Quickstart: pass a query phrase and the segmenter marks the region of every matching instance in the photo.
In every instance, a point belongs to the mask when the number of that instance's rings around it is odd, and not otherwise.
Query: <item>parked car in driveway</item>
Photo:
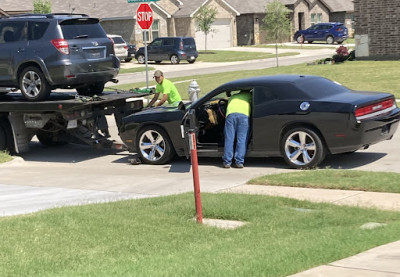
[[[119,35],[107,34],[108,37],[113,41],[114,51],[116,56],[122,61],[128,62],[132,59],[129,59],[128,51],[128,46],[124,39]],[[129,60],[127,61],[128,58]]]
[[[300,43],[307,41],[309,43],[316,41],[325,41],[329,44],[336,42],[340,44],[349,37],[347,27],[345,27],[343,23],[335,22],[331,22],[329,23],[318,23],[312,26],[305,30],[301,30],[297,31],[294,35],[294,40]]]
[[[112,43],[107,37],[97,18],[92,18],[82,14],[29,14],[27,15],[17,15],[9,17],[0,17],[0,87],[20,89],[25,98],[30,101],[36,101],[45,100],[50,94],[52,89],[61,88],[75,88],[80,94],[87,95],[101,94],[104,88],[105,83],[114,79],[118,74],[120,67],[119,61],[114,55]]]
[[[124,60],[127,62],[129,62],[135,57],[136,51],[137,49],[135,44],[131,44],[127,43],[128,49],[128,58]]]
[[[173,64],[179,64],[181,60],[186,60],[190,63],[194,63],[198,56],[195,40],[191,37],[160,37],[152,41],[147,47],[148,61],[155,61],[156,63],[160,63],[164,60],[169,60]],[[137,62],[141,64],[145,63],[145,50],[143,46],[136,51],[135,58],[139,61]]]
[[[372,92],[353,91],[337,83],[318,76],[284,75],[264,76],[233,81],[220,86],[193,103],[181,104],[179,108],[169,107],[160,107],[148,109],[125,117],[119,131],[122,141],[128,146],[129,150],[138,154],[143,162],[151,164],[163,164],[169,162],[175,155],[182,156],[189,155],[188,138],[188,128],[195,130],[197,139],[197,151],[199,156],[214,157],[222,157],[224,146],[224,128],[226,107],[229,96],[243,90],[251,90],[253,94],[250,141],[247,150],[247,157],[267,157],[276,156],[283,157],[290,167],[302,169],[316,167],[323,161],[326,155],[350,152],[369,147],[369,145],[392,138],[399,125],[400,111],[392,94]]]

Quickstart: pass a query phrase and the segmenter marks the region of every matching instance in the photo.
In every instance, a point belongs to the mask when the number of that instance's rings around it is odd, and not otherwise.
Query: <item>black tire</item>
[[[148,164],[159,165],[167,163],[174,157],[175,153],[172,143],[168,135],[162,128],[158,126],[153,125],[151,126],[147,126],[141,129],[138,133],[136,139],[136,148],[142,162]]]
[[[195,63],[196,60],[195,59],[193,60],[189,60],[187,61],[191,64]]]
[[[296,38],[296,42],[300,44],[302,43],[302,39],[301,35],[298,35]]]
[[[19,78],[19,84],[21,92],[26,99],[30,101],[41,101],[47,99],[51,92],[50,86],[41,70],[37,67],[33,66],[29,66],[23,70]]]
[[[97,82],[84,87],[82,87],[76,88],[77,92],[82,95],[86,96],[101,95],[103,92],[105,84],[101,82]]]
[[[333,37],[331,36],[327,36],[326,39],[327,44],[334,44],[334,42],[335,42]]]
[[[67,144],[67,141],[65,141],[64,136],[62,132],[49,132],[41,130],[37,130],[36,135],[40,143],[46,146],[58,146]]]
[[[9,123],[7,119],[1,118],[0,119],[0,151],[7,151],[11,153],[14,153],[14,144],[13,137],[10,124]]]
[[[179,64],[180,62],[180,61],[179,57],[175,54],[171,55],[170,58],[171,64]]]
[[[281,144],[281,153],[285,160],[288,165],[293,168],[302,169],[307,169],[314,168],[320,164],[324,160],[326,153],[324,145],[319,135],[313,130],[309,128],[303,127],[299,127],[290,130],[286,132],[282,139]]]
[[[145,64],[145,55],[141,54],[142,55],[138,55],[137,60],[139,64]]]

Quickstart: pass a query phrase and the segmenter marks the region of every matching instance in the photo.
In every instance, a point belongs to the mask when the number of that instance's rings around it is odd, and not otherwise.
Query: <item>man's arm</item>
[[[158,92],[159,93],[155,93],[153,98],[147,106],[147,107],[151,107],[157,100],[158,98],[160,93]]]
[[[163,96],[159,102],[158,102],[157,106],[161,106],[162,105],[167,101],[168,97],[168,95],[167,94],[163,94]]]

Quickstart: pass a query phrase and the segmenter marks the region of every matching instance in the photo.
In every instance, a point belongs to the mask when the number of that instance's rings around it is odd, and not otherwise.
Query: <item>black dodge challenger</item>
[[[242,90],[251,90],[253,94],[251,121],[251,132],[246,157],[269,157],[276,156],[283,157],[289,166],[295,168],[312,168],[318,166],[324,159],[326,155],[350,152],[366,148],[370,145],[384,140],[391,139],[398,126],[400,118],[400,111],[392,94],[374,92],[354,91],[328,79],[316,76],[288,75],[275,75],[241,79],[223,84],[195,102],[182,104],[178,107],[160,107],[147,109],[123,118],[123,122],[119,130],[121,138],[130,151],[138,153],[143,162],[151,164],[167,164],[175,155],[184,156],[189,154],[188,131],[196,132],[198,156],[219,157],[223,154],[225,113],[228,97]]]

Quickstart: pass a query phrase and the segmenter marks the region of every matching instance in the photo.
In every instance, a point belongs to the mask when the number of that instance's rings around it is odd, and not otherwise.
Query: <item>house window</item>
[[[159,20],[157,19],[155,20],[154,20],[151,27],[147,32],[146,36],[147,38],[147,42],[149,42],[159,37]],[[144,29],[142,33],[143,37],[143,41],[145,41],[145,37],[144,35],[145,31]]]
[[[313,13],[312,15],[311,13],[311,25],[314,25],[315,23],[315,15],[317,15]]]
[[[322,13],[318,13],[317,16],[317,23],[321,23],[322,21]]]
[[[159,20],[157,19],[158,20],[154,20],[152,25],[151,28],[151,35],[153,40],[159,37]]]

